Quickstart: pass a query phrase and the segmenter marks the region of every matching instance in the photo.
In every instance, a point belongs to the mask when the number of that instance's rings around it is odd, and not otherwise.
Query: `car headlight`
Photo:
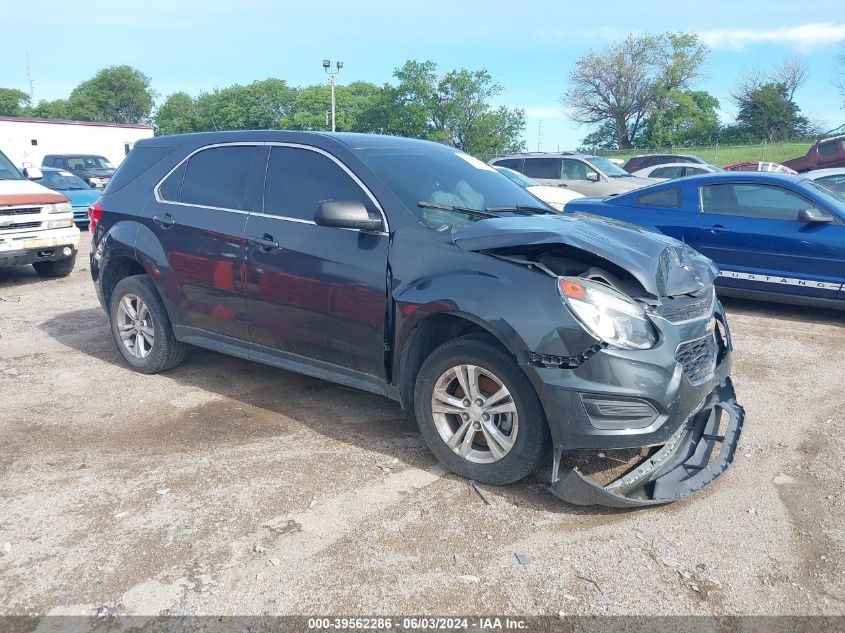
[[[561,296],[566,304],[586,329],[595,336],[610,345],[626,349],[647,349],[652,347],[657,340],[654,328],[642,308],[630,298],[603,284],[579,278],[560,277],[558,285]]]
[[[74,226],[74,221],[72,217],[67,219],[47,221],[47,229],[51,229],[60,228],[70,227]]]
[[[61,203],[45,205],[45,210],[48,214],[69,213],[73,212],[72,206],[68,203],[64,202],[65,203]]]

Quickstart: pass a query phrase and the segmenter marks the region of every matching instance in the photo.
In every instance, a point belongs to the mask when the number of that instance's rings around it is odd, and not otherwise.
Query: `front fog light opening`
[[[608,430],[642,429],[651,425],[658,418],[659,413],[653,405],[643,399],[610,397],[606,396],[582,394],[581,400],[591,424],[597,429]]]

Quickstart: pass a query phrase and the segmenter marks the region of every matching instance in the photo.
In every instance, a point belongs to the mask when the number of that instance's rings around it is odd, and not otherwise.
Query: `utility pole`
[[[32,77],[29,52],[26,50],[26,72],[29,89],[30,105],[34,107],[34,83]]]
[[[325,72],[329,74],[330,78],[329,80],[331,87],[331,131],[336,132],[336,102],[335,98],[336,80],[337,75],[343,67],[343,61],[335,61],[335,70],[331,70],[331,61],[327,59],[324,59],[322,64]]]
[[[537,147],[537,152],[541,151],[542,126],[543,121],[540,118],[538,125]]]

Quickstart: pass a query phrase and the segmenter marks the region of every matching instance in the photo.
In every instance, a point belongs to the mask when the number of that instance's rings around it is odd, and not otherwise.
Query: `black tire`
[[[58,278],[68,276],[72,271],[75,265],[76,257],[75,253],[69,257],[61,259],[44,261],[33,262],[32,266],[40,276],[48,278]]]
[[[504,485],[520,480],[538,469],[549,454],[551,442],[548,426],[542,406],[529,380],[511,356],[491,342],[488,337],[470,335],[449,341],[436,349],[424,362],[416,379],[414,401],[417,422],[426,444],[442,464],[452,471],[466,478],[493,485]],[[518,433],[511,449],[496,461],[481,463],[469,461],[450,448],[437,429],[432,408],[432,394],[438,379],[452,367],[462,364],[476,365],[494,374],[510,392],[518,417]]]
[[[118,349],[125,360],[132,368],[141,373],[152,374],[168,370],[180,364],[184,358],[187,346],[175,338],[171,322],[156,288],[148,275],[137,275],[125,278],[116,284],[111,296],[109,311],[112,334]],[[146,306],[152,319],[153,341],[149,354],[143,359],[133,355],[124,343],[118,331],[119,324],[119,304],[126,295],[136,295]]]

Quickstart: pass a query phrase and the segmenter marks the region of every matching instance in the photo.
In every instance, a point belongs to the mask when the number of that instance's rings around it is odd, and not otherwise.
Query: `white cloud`
[[[812,23],[795,26],[769,29],[719,29],[698,31],[700,39],[713,48],[739,50],[750,44],[769,43],[790,45],[799,50],[808,51],[817,46],[835,43],[845,40],[845,24],[840,24],[829,22],[822,23]]]

